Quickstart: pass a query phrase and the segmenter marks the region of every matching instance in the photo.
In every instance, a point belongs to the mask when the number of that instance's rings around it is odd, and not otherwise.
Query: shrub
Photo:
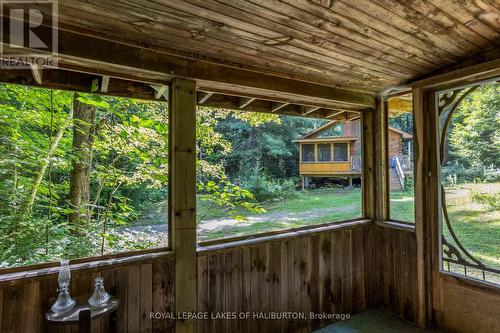
[[[452,164],[449,164],[443,167],[441,171],[442,175],[443,182],[448,185],[451,185],[459,183],[474,182],[476,183],[481,182],[495,182],[500,181],[500,170],[493,167],[494,166],[473,169],[471,168],[465,168],[463,165],[456,163]]]
[[[413,176],[406,176],[404,180],[404,187],[405,191],[410,191],[414,189],[414,180]]]
[[[500,207],[500,193],[485,193],[474,191],[472,191],[471,196],[471,198],[473,202],[486,205],[494,209],[499,209]]]
[[[294,179],[289,179],[281,180],[273,179],[262,173],[254,173],[246,179],[242,181],[242,187],[250,191],[254,195],[256,200],[259,202],[277,198],[289,197],[294,195],[296,185]]]

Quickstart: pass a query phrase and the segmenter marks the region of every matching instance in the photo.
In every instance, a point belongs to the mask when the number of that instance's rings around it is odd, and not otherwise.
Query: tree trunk
[[[31,192],[26,204],[25,209],[26,213],[31,213],[34,202],[39,188],[44,176],[50,160],[53,156],[65,131],[73,116],[73,108],[71,108],[66,119],[59,129],[47,153],[43,159],[42,159],[40,167],[33,184]]]
[[[81,226],[82,222],[87,221],[89,211],[88,207],[90,196],[90,174],[92,158],[93,131],[95,119],[95,107],[81,102],[77,99],[79,95],[75,94],[73,104],[74,114],[73,137],[72,149],[73,153],[73,169],[70,176],[70,188],[69,197],[70,205],[73,210],[69,217],[69,222],[75,226]]]

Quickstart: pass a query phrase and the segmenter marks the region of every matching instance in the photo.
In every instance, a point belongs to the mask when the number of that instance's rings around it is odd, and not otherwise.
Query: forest
[[[168,111],[166,102],[156,102],[2,84],[0,90],[0,265],[6,267],[52,261],[65,257],[73,258],[163,246],[167,243],[166,227],[167,219],[166,212],[151,223],[165,226],[165,231],[152,237],[148,230],[116,233],[121,227],[140,223],[151,208],[160,205],[166,210],[168,191]],[[198,191],[205,201],[210,201],[210,209],[217,207],[235,216],[243,212],[258,213],[263,211],[257,201],[290,185],[297,166],[296,149],[290,140],[316,126],[318,121],[289,118],[283,119],[274,115],[232,112],[228,110],[200,108],[197,115],[198,177]]]
[[[0,268],[55,261],[61,258],[74,258],[167,246],[168,151],[168,103],[105,96],[4,84],[0,84]],[[328,222],[362,216],[360,188],[332,188],[301,191],[298,170],[298,146],[293,140],[324,124],[324,120],[297,117],[241,112],[200,107],[197,112],[197,169],[199,239],[207,239],[254,234],[262,231]],[[450,129],[447,159],[442,178],[451,186],[472,183],[498,183],[500,162],[499,123],[500,106],[499,87],[488,85],[465,99]],[[400,124],[391,124],[412,133],[412,124],[410,115],[399,119]],[[480,197],[498,207],[498,192],[492,193],[477,192]]]

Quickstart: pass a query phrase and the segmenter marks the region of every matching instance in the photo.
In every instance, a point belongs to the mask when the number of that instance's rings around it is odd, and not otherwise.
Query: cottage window
[[[331,145],[329,144],[318,144],[318,161],[324,162],[331,161]]]
[[[302,146],[302,161],[305,162],[314,162],[314,145],[312,144],[305,144],[303,145]]]
[[[334,161],[341,162],[348,161],[348,143],[335,143],[334,146]]]

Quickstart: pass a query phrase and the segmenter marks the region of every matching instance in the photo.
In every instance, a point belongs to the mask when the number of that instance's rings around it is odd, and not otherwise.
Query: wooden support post
[[[376,110],[370,110],[362,114],[362,126],[361,130],[362,134],[362,153],[362,188],[363,198],[362,196],[363,212],[364,216],[369,219],[375,220],[375,202],[376,198],[375,189],[375,167],[374,169],[375,160],[374,133],[375,121],[374,121]]]
[[[419,327],[429,327],[433,321],[433,282],[432,273],[438,271],[438,230],[439,196],[438,185],[439,179],[438,140],[437,133],[438,123],[433,91],[420,88],[414,88],[413,94],[414,131],[415,179],[415,227],[417,250],[417,288],[418,308],[416,322]]]
[[[196,85],[194,81],[176,78],[171,82],[169,97],[169,223],[169,229],[171,246],[175,254],[175,312],[195,312],[197,308],[197,275],[196,236]],[[192,320],[186,320],[176,319],[176,333],[196,332],[196,322]]]
[[[103,76],[102,77],[100,89],[100,92],[103,93],[107,93],[108,91],[109,84],[110,78],[110,76],[105,75]]]
[[[377,100],[377,106],[374,119],[375,123],[374,125],[375,145],[374,153],[375,163],[375,189],[377,196],[375,211],[376,219],[379,221],[385,221],[390,218],[389,211],[389,181],[388,158],[388,104],[386,99],[383,97]]]

